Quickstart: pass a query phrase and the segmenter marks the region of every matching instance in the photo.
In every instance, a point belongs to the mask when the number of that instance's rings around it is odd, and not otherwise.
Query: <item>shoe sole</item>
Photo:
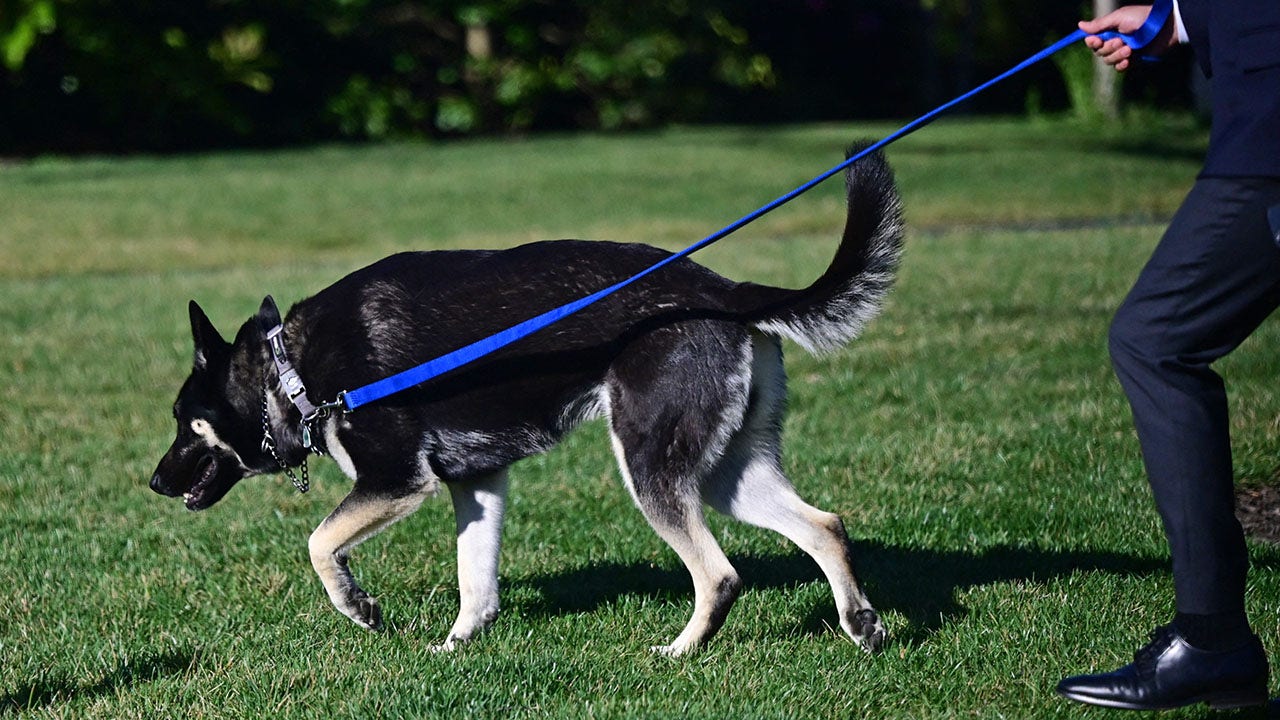
[[[1078,702],[1109,708],[1137,710],[1168,710],[1203,703],[1215,710],[1225,710],[1255,707],[1266,705],[1269,700],[1267,691],[1265,687],[1259,689],[1210,693],[1194,697],[1182,702],[1169,704],[1141,704],[1060,691],[1058,694],[1065,698]]]
[[[1258,690],[1219,693],[1209,698],[1199,701],[1208,704],[1210,708],[1217,710],[1225,710],[1260,706],[1268,704],[1269,700],[1267,689],[1264,687]]]

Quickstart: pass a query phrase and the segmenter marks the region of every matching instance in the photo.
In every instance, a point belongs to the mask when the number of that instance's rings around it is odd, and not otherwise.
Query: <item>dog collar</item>
[[[322,439],[316,424],[327,416],[331,410],[342,405],[341,397],[338,401],[317,406],[309,398],[303,381],[291,362],[285,344],[283,323],[277,323],[266,329],[266,337],[271,356],[276,369],[281,389],[301,415],[300,432],[304,448],[317,455],[325,455]]]
[[[309,400],[304,383],[289,359],[284,340],[284,329],[282,324],[277,324],[267,330],[266,338],[278,376],[280,386],[293,405],[298,409],[304,419],[317,413],[320,409]]]

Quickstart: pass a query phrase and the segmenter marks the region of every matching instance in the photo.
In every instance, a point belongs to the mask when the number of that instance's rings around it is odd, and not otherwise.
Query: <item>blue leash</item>
[[[629,278],[587,296],[561,306],[422,364],[360,388],[339,393],[337,401],[324,407],[342,405],[349,412],[432,379],[492,353],[571,315],[663,268],[706,247],[803,194],[868,155],[928,124],[944,113],[998,83],[1022,71],[1086,37],[1086,33],[1077,30],[996,77],[908,123],[889,135],[793,190]],[[1172,0],[1157,0],[1143,26],[1132,34],[1104,33],[1098,36],[1105,40],[1119,38],[1136,51],[1148,45],[1165,25],[1172,11]]]

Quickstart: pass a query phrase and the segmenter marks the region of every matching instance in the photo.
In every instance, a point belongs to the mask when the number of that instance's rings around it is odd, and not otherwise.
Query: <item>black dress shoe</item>
[[[1266,655],[1257,636],[1236,649],[1219,652],[1204,651],[1188,645],[1173,625],[1155,629],[1149,644],[1137,651],[1134,663],[1107,674],[1078,676],[1063,679],[1056,688],[1060,695],[1080,702],[1107,707],[1143,710],[1169,709],[1199,703],[1222,709],[1261,705],[1267,702],[1268,667]]]

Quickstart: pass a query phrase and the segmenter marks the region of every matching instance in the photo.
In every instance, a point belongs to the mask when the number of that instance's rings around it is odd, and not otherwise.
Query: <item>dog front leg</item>
[[[498,573],[501,534],[508,480],[505,470],[475,481],[447,484],[455,510],[460,601],[459,615],[440,649],[450,650],[472,638],[495,620],[499,612]]]
[[[398,497],[385,497],[362,492],[358,488],[350,493],[310,536],[309,547],[311,562],[334,606],[360,626],[374,631],[382,627],[381,610],[376,599],[370,596],[357,584],[348,567],[348,555],[355,546],[418,509],[425,498],[424,492]]]

